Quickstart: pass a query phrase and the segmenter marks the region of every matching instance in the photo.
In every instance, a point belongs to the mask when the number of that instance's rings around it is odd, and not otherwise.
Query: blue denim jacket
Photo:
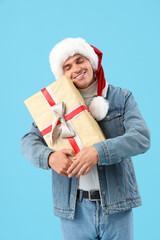
[[[98,122],[99,125],[106,136],[107,140],[94,144],[94,147],[97,149],[99,157],[98,168],[98,173],[100,185],[100,191],[103,214],[111,214],[142,205],[138,188],[133,165],[131,157],[146,152],[150,146],[150,133],[143,118],[142,117],[139,111],[136,103],[130,91],[109,85],[106,98],[108,99],[110,105],[108,113],[104,119]],[[70,178],[62,176],[52,170],[52,186],[53,196],[54,214],[57,216],[70,219],[74,218],[76,202],[77,187],[78,183],[78,178],[74,177]],[[21,150],[23,155],[33,164],[38,168],[49,169],[48,162],[48,156],[53,150],[49,149],[35,124],[33,123],[29,132],[21,139]]]

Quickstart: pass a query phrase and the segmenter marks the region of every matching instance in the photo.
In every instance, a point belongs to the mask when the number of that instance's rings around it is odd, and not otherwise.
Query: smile
[[[83,77],[85,75],[86,71],[84,71],[75,77],[74,78],[74,79],[78,79]]]

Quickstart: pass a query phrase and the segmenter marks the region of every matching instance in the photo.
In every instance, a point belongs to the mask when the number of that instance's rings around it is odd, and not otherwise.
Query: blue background
[[[35,168],[20,154],[20,139],[29,129],[32,119],[23,102],[27,98],[55,80],[51,72],[48,60],[49,52],[56,43],[67,37],[82,37],[101,50],[104,54],[103,63],[106,79],[110,84],[131,90],[147,123],[152,135],[152,148],[145,154],[133,158],[138,182],[143,202],[143,206],[134,210],[134,226],[135,240],[156,240],[160,239],[159,217],[160,213],[159,191],[160,177],[160,159],[159,155],[160,143],[160,120],[160,74],[159,70],[160,50],[160,34],[159,30],[160,22],[160,0],[136,0],[132,1],[126,0],[105,0],[97,1],[83,0],[79,1],[73,0],[68,1],[62,0],[58,1],[50,0],[30,0],[26,1],[20,0],[0,0],[0,67],[1,137],[0,184],[0,240],[6,240],[61,239],[61,234],[59,218],[53,215],[51,184],[51,172]]]

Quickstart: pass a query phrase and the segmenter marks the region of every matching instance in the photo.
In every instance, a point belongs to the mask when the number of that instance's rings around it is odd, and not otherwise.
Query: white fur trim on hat
[[[105,99],[101,96],[96,96],[98,97],[94,97],[91,102],[89,106],[89,109],[93,117],[98,121],[102,120],[107,114],[109,108],[109,104],[108,100]]]
[[[90,62],[94,71],[96,71],[98,68],[98,57],[94,50],[90,45],[90,44],[85,41],[84,39],[80,38],[67,38],[57,44],[51,51],[49,57],[50,66],[52,71],[55,76],[56,80],[57,79],[63,76],[63,65],[68,58],[75,55],[76,54],[80,54],[87,58]]]
[[[106,82],[105,86],[102,92],[102,96],[105,98],[107,94],[108,88],[108,82]]]

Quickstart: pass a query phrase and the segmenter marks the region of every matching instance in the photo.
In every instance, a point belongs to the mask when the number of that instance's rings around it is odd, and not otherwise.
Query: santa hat
[[[98,80],[97,97],[94,97],[91,102],[89,106],[89,109],[94,118],[99,121],[103,119],[106,115],[108,111],[109,107],[108,101],[105,99],[108,86],[108,85],[105,80],[104,73],[101,63],[103,53],[96,48],[85,41],[84,39],[80,38],[67,38],[60,42],[51,50],[49,58],[50,66],[52,71],[55,76],[56,80],[64,75],[63,70],[63,65],[68,58],[75,55],[76,54],[80,54],[87,58],[89,61]]]

